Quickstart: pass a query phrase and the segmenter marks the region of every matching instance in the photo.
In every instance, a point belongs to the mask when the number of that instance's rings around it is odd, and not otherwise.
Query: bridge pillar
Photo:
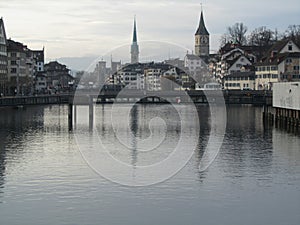
[[[73,129],[73,105],[74,104],[70,103],[68,105],[68,127],[70,131]]]
[[[74,121],[74,126],[76,130],[77,116],[77,108],[76,103],[74,106],[73,104],[73,109],[74,113],[73,111],[74,116],[74,120],[73,123]]]
[[[94,115],[93,102],[93,97],[90,96],[89,99],[89,127],[90,131],[93,130],[93,115],[94,117],[93,113]]]

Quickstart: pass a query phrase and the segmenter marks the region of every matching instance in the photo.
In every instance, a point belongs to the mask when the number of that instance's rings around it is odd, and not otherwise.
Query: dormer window
[[[291,58],[287,58],[286,61],[287,64],[292,63],[292,59]]]

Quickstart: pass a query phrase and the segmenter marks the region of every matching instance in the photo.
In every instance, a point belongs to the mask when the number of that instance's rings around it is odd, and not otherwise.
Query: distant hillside
[[[78,71],[87,70],[88,68],[93,62],[97,57],[90,56],[88,57],[63,57],[56,59],[55,60],[61,63],[66,65],[67,67],[73,71]],[[47,62],[51,61],[55,61],[53,60],[47,59]]]

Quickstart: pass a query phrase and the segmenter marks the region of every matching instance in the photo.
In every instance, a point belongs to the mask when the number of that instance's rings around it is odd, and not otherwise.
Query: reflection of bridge
[[[76,104],[85,105],[90,104],[90,99],[94,100],[91,102],[104,103],[120,102],[119,103],[135,102],[141,99],[139,103],[157,103],[176,102],[179,98],[181,103],[187,103],[193,101],[194,103],[205,104],[219,98],[224,98],[226,104],[241,104],[264,105],[272,105],[272,91],[237,91],[223,90],[223,97],[220,92],[196,90],[190,91],[180,91],[154,92],[135,90],[127,90],[123,92],[111,91],[100,92],[97,96],[96,92],[82,92],[76,93]],[[73,104],[74,94],[63,94],[59,95],[26,96],[8,97],[0,98],[0,107],[7,106],[43,105],[52,104]]]
[[[152,92],[140,90],[112,91],[101,91],[98,95],[96,91],[90,90],[92,91],[76,92],[75,99],[73,94],[50,95],[40,96],[28,96],[8,97],[0,98],[0,107],[11,107],[31,105],[63,104],[67,104],[69,109],[68,117],[69,129],[72,129],[73,125],[73,117],[76,122],[76,105],[89,105],[89,126],[91,130],[93,127],[94,109],[93,105],[96,103],[102,104],[115,102],[120,103],[132,103],[136,102],[143,103],[165,103],[169,102],[174,103],[179,103],[179,99],[182,104],[192,103],[201,104],[216,103],[225,101],[226,104],[245,104],[271,106],[272,104],[272,92],[258,91],[231,91],[227,90],[219,91],[205,91],[199,90],[187,91],[182,91]]]

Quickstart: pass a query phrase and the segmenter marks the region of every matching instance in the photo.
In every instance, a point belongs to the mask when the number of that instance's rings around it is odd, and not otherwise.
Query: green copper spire
[[[136,24],[136,17],[134,17],[134,24],[133,37],[133,42],[137,42],[137,37]]]

